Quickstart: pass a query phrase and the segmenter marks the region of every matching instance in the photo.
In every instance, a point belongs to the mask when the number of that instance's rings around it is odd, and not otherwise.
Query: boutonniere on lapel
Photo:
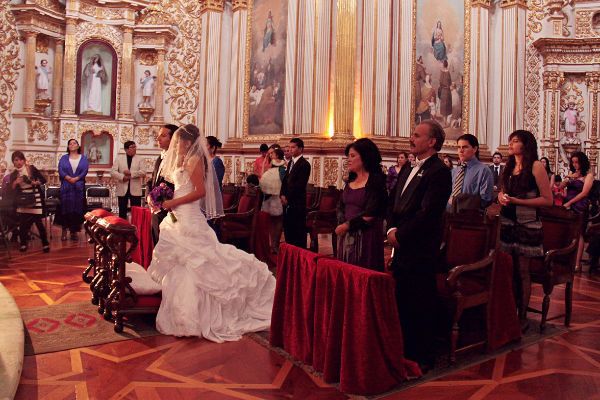
[[[426,170],[422,170],[418,172],[416,176],[418,178],[422,177],[425,171]]]

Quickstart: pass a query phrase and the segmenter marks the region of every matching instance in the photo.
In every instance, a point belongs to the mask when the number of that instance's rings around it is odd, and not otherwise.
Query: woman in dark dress
[[[225,172],[225,167],[223,162],[217,154],[218,149],[222,147],[222,143],[214,136],[207,136],[206,138],[208,146],[209,153],[216,173],[220,188],[222,188],[222,185]]]
[[[348,145],[345,150],[348,161],[349,178],[341,197],[338,208],[338,225],[335,230],[339,238],[337,258],[345,262],[378,271],[384,271],[384,243],[383,220],[386,208],[387,199],[386,182],[381,166],[381,155],[376,145],[370,139],[362,138]]]
[[[552,188],[555,182],[555,174],[551,171],[550,166],[550,162],[548,158],[546,157],[541,157],[540,160],[545,169],[549,179],[551,188]]]
[[[89,163],[85,155],[81,155],[81,150],[78,141],[74,139],[68,140],[67,154],[63,155],[59,161],[58,168],[59,176],[61,184],[60,195],[60,209],[57,213],[55,222],[62,226],[62,231],[61,240],[67,241],[67,230],[69,230],[73,241],[78,239],[77,233],[81,230],[85,209],[85,179],[88,172]]]
[[[531,258],[543,256],[543,243],[542,224],[537,214],[537,208],[552,205],[552,195],[546,170],[538,159],[536,138],[528,131],[516,130],[509,137],[509,157],[502,178],[502,189],[498,196],[498,200],[502,207],[500,215],[500,248],[513,256],[514,292],[520,320],[523,329],[527,328],[526,310],[529,303],[531,288],[529,269]]]
[[[590,170],[590,163],[588,158],[584,152],[574,152],[571,156],[569,166],[571,173],[561,183],[561,188],[566,187],[566,195],[564,199],[563,207],[570,209],[579,214],[584,214],[584,228],[587,224],[587,216],[590,202],[588,196],[592,188],[594,180],[593,174]],[[578,250],[576,259],[575,270],[580,272],[581,268],[581,258],[583,253],[584,241],[582,232],[579,241]]]
[[[386,186],[389,194],[394,188],[398,177],[400,172],[404,166],[409,164],[408,156],[407,152],[402,151],[398,155],[397,160],[397,164],[393,166],[388,169],[386,180]]]

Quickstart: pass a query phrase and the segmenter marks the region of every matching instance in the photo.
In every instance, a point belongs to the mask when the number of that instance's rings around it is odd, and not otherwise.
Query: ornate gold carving
[[[563,77],[563,73],[559,71],[545,71],[543,74],[543,81],[544,89],[554,90],[558,90],[561,86],[564,79]]]
[[[133,127],[131,126],[121,126],[120,133],[120,142],[124,144],[125,142],[130,140],[134,140],[134,134]]]
[[[236,173],[235,178],[235,184],[239,186],[240,185],[242,184],[243,178],[243,173],[241,170],[241,159],[240,157],[236,157],[235,162],[235,169]]]
[[[320,182],[321,161],[321,157],[314,157],[312,161],[312,169],[311,167],[312,173],[312,181],[315,186],[319,186]]]
[[[540,71],[542,67],[542,63],[539,55],[535,47],[531,45],[528,45],[526,55],[525,91],[525,107],[524,122],[525,128],[537,136],[538,132],[540,99]]]
[[[541,38],[532,43],[543,56],[544,64],[595,64],[600,63],[600,38],[580,39],[569,39]]]
[[[588,88],[588,91],[593,92],[599,92],[600,90],[600,72],[589,72],[587,73],[586,74],[586,84]]]
[[[151,172],[153,171],[156,160],[156,157],[144,157],[142,160],[142,166],[143,164],[142,170],[146,171],[147,172]]]
[[[246,173],[246,177],[247,176],[253,173],[253,166],[254,160],[252,159],[245,159],[244,162],[244,172]]]
[[[82,14],[95,18],[97,14],[96,11],[96,6],[88,3],[82,2],[81,4],[80,2],[79,12]]]
[[[596,37],[600,36],[600,32],[598,32],[593,28],[592,21],[593,15],[600,10],[575,10],[575,38],[583,38]]]
[[[157,64],[157,53],[154,51],[141,51],[138,56],[141,65],[149,66],[153,66]]]
[[[564,112],[568,107],[570,103],[575,104],[575,108],[580,116],[585,112],[585,102],[582,90],[579,86],[583,84],[584,80],[580,77],[574,76],[564,78],[564,81],[560,89],[560,111]],[[583,118],[579,118],[577,122],[577,132],[584,132],[587,127]],[[564,132],[564,120],[561,118],[560,125],[560,130]]]
[[[136,22],[139,25],[170,25],[174,23],[172,15],[162,11],[155,8],[146,8],[140,12],[138,18]]]
[[[541,32],[542,28],[542,21],[545,15],[544,4],[543,0],[530,0],[528,5],[527,20],[527,39],[531,41],[533,40],[533,34]]]
[[[199,98],[200,62],[200,44],[201,33],[200,4],[196,2],[188,2],[184,0],[166,2],[166,12],[175,17],[175,23],[179,28],[179,33],[176,37],[167,55],[168,70],[165,81],[166,91],[169,97],[165,100],[170,106],[170,112],[172,119],[180,124],[195,123],[195,116],[198,106]]]
[[[514,6],[527,7],[527,0],[502,0],[500,6],[500,7],[504,8]]]
[[[43,35],[39,35],[37,38],[36,43],[36,52],[38,53],[42,53],[46,54],[48,53],[49,39],[48,37]]]
[[[76,125],[75,123],[67,122],[62,125],[62,137],[65,141],[76,137]]]
[[[49,128],[47,122],[38,120],[28,120],[28,141],[33,143],[36,139],[39,141],[44,141],[48,140]]]
[[[227,184],[230,183],[232,174],[232,157],[230,156],[224,156],[223,159],[225,168],[225,172],[223,180],[223,184]]]
[[[235,12],[242,9],[247,9],[248,7],[249,0],[233,0],[232,3],[232,11]]]
[[[491,6],[491,0],[472,0],[471,4],[473,8],[474,7],[479,6],[479,7],[490,8]]]
[[[142,145],[146,145],[150,143],[150,139],[154,137],[155,135],[154,130],[156,129],[153,127],[137,127],[136,130],[136,135],[135,135],[137,142],[137,144]]]
[[[124,10],[120,9],[110,8],[105,8],[103,9],[102,10],[102,16],[103,18],[108,20],[125,19],[126,17],[124,13]]]
[[[123,40],[121,32],[114,26],[103,24],[98,24],[89,22],[81,22],[77,25],[76,32],[76,36],[77,40],[76,44],[76,48],[79,48],[82,43],[92,38],[99,39],[109,42],[116,52],[120,60],[121,56],[121,51]]]
[[[224,0],[200,0],[200,12],[203,13],[208,11],[223,12],[224,6]]]
[[[57,0],[35,0],[35,4],[43,8],[53,11],[61,13],[64,12],[64,6]]]
[[[19,35],[16,29],[16,24],[14,16],[10,9],[8,0],[0,0],[0,26],[4,27],[0,32],[0,160],[3,160],[6,154],[6,142],[10,136],[10,126],[11,110],[13,105],[15,93],[17,88],[16,83],[21,65],[19,58]]]
[[[38,169],[45,170],[51,170],[56,169],[57,163],[55,159],[55,153],[34,153],[26,152],[27,164],[36,166]]]
[[[162,38],[158,36],[137,36],[136,34],[135,40],[135,44],[137,45],[158,46],[162,46],[163,42]]]
[[[324,173],[323,186],[325,187],[332,186],[337,186],[338,179],[339,165],[338,159],[334,158],[326,157],[324,160]]]
[[[105,131],[109,133],[113,138],[117,138],[117,125],[115,124],[104,123],[88,122],[83,122],[79,124],[77,135],[79,139],[83,133],[89,130],[96,132],[100,132]]]

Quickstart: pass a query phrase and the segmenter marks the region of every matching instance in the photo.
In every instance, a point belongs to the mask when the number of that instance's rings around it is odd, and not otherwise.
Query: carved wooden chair
[[[248,251],[252,251],[254,246],[253,239],[253,234],[257,216],[260,209],[262,195],[258,187],[247,186],[242,196],[240,197],[236,212],[226,214],[224,217],[219,219],[218,222],[221,236],[220,239],[223,243],[233,243],[246,242]]]
[[[103,278],[109,269],[110,257],[110,253],[108,249],[105,245],[105,239],[101,236],[104,232],[99,226],[97,222],[101,218],[113,216],[113,214],[103,209],[96,209],[85,214],[84,223],[84,228],[87,234],[88,242],[93,245],[93,257],[88,259],[88,265],[82,274],[82,278],[85,283],[90,284],[90,289],[92,292],[92,304],[98,305],[100,301],[100,294],[107,291],[100,286],[104,284],[108,285],[108,278]],[[102,307],[101,314],[104,311]]]
[[[308,212],[312,211],[317,210],[320,198],[321,188],[313,186],[315,184],[307,184],[307,188],[306,190],[307,194],[306,199],[306,208]]]
[[[225,213],[231,213],[236,211],[239,202],[240,196],[244,188],[236,186],[232,183],[222,186],[222,192],[223,208]]]
[[[544,257],[532,260],[530,267],[531,282],[543,285],[544,296],[541,310],[531,308],[527,310],[542,314],[540,326],[540,331],[544,330],[547,321],[564,317],[564,326],[569,326],[572,312],[572,296],[575,265],[579,237],[581,230],[582,216],[561,207],[540,208],[539,214],[543,227],[543,235]],[[548,318],[551,294],[555,285],[565,284],[565,313]]]
[[[486,219],[478,211],[446,215],[443,247],[442,251],[449,272],[437,274],[438,297],[451,317],[450,351],[449,358],[451,363],[455,362],[457,352],[485,345],[485,340],[457,349],[460,330],[459,322],[465,310],[487,304],[490,298],[494,258],[496,232],[498,228],[497,219]],[[489,322],[486,314],[486,327],[489,331]]]
[[[318,203],[316,206],[316,210],[308,212],[306,225],[310,238],[310,250],[316,253],[318,252],[318,234],[332,234],[332,245],[334,256],[335,257],[337,253],[337,237],[335,233],[335,229],[337,225],[337,207],[342,192],[334,186],[321,189]]]

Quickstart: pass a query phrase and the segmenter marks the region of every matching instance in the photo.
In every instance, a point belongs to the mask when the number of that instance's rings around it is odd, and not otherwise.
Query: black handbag
[[[17,207],[27,208],[28,207],[34,207],[36,203],[36,198],[34,193],[18,193],[15,199],[15,203]]]

